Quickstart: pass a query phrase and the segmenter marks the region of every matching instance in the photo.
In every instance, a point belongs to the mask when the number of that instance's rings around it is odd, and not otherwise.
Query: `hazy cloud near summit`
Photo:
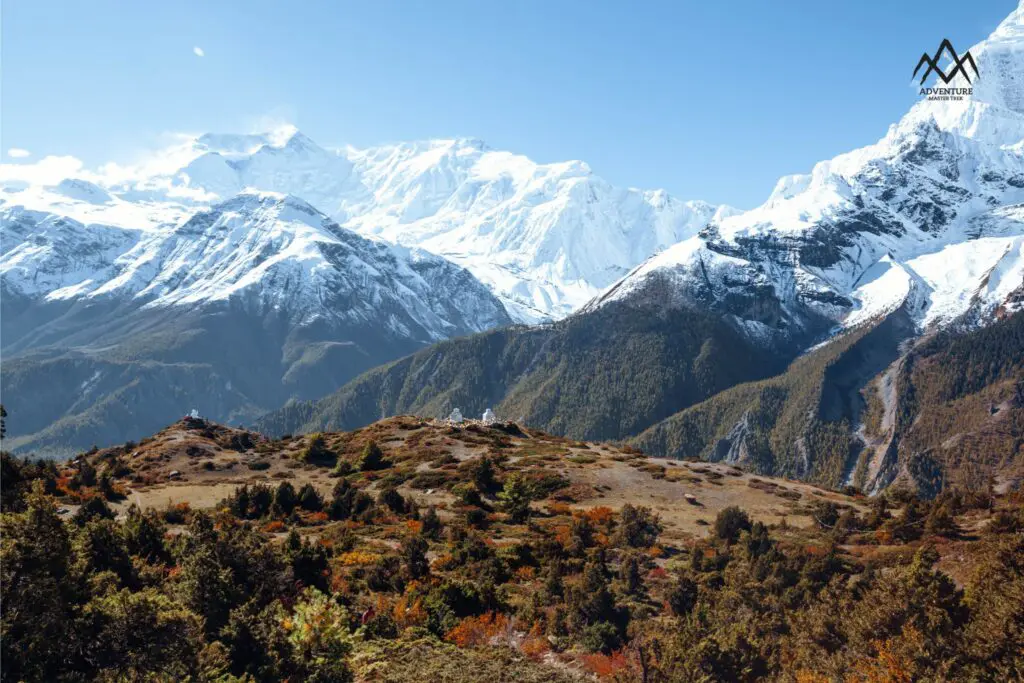
[[[54,185],[65,179],[73,177],[83,177],[83,163],[74,156],[47,156],[33,163],[5,164],[0,164],[0,182],[9,182],[22,183],[28,185]]]

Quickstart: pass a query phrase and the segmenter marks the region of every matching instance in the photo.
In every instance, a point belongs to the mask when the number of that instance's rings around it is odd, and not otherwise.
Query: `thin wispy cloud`
[[[194,48],[193,46],[193,52],[196,56],[200,57],[204,57],[205,53],[203,49],[199,46],[195,46]]]
[[[31,152],[28,150],[20,148],[10,148],[8,151],[8,156],[12,158],[25,158],[30,156]]]

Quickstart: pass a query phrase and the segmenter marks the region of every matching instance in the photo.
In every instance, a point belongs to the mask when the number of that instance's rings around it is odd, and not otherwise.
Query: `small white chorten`
[[[449,422],[455,424],[459,424],[463,422],[463,416],[459,408],[454,408],[449,417]]]
[[[482,423],[487,426],[491,425],[497,422],[497,418],[495,414],[491,408],[487,408],[484,412],[482,416]]]

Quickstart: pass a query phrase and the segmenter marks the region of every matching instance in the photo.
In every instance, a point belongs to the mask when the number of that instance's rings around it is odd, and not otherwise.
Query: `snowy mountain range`
[[[128,347],[132,363],[173,365],[145,378],[176,387],[204,387],[198,397],[182,388],[176,401],[201,403],[214,419],[249,420],[286,402],[325,395],[361,372],[438,341],[523,321],[542,321],[566,316],[656,251],[698,231],[709,219],[730,213],[699,202],[681,203],[663,193],[614,188],[577,162],[544,166],[471,140],[430,141],[362,150],[326,150],[289,126],[257,135],[215,134],[188,137],[129,168],[110,164],[93,171],[47,159],[36,165],[7,165],[0,169],[0,268],[5,394],[23,412],[18,428],[31,435],[25,446],[119,439],[158,428],[161,423],[133,426],[146,415],[175,416],[183,407],[156,409],[151,389],[120,364]],[[240,330],[263,337],[249,368],[224,365],[220,347]],[[44,382],[79,400],[68,403],[36,390],[31,382]],[[268,381],[246,388],[242,375],[257,367]],[[104,406],[117,406],[123,417],[82,417]],[[201,382],[196,367],[205,367],[211,375]],[[120,421],[131,430],[107,429]]]
[[[580,162],[541,164],[468,138],[404,143],[364,149],[325,149],[289,125],[265,133],[189,135],[132,167],[109,164],[90,171],[62,157],[35,164],[0,165],[0,267],[5,389],[28,415],[18,428],[27,445],[70,443],[152,431],[199,390],[218,419],[247,420],[293,399],[316,399],[365,370],[434,342],[520,322],[534,323],[592,314],[614,304],[669,312],[686,309],[717,314],[747,341],[782,357],[899,310],[919,333],[954,322],[983,323],[1020,307],[1024,301],[1024,5],[1013,12],[988,39],[970,48],[981,74],[971,85],[955,79],[949,87],[973,87],[968,98],[919,102],[875,144],[820,163],[808,175],[784,176],[764,205],[749,211],[672,198],[664,192],[613,187]],[[173,386],[179,395],[154,399],[159,386]],[[271,377],[264,384],[246,379],[255,368]],[[154,424],[136,424],[142,415],[161,415]],[[245,344],[255,349],[241,364]]]
[[[244,191],[206,210],[201,210],[171,229],[143,232],[108,226],[84,225],[73,220],[17,207],[5,208],[0,213],[8,236],[15,237],[3,255],[3,285],[7,294],[27,298],[42,291],[46,302],[112,299],[137,301],[142,308],[169,306],[190,307],[240,299],[256,311],[275,310],[287,316],[295,325],[310,325],[317,321],[358,321],[379,318],[396,335],[427,342],[483,330],[510,322],[503,307],[473,277],[453,263],[427,252],[363,238],[340,227],[300,198],[272,193]]]
[[[437,341],[512,323],[501,303],[465,269],[443,258],[421,250],[368,239],[341,227],[297,197],[246,190],[165,228],[138,231],[112,225],[84,224],[66,216],[10,205],[0,208],[4,239],[0,291],[4,361],[2,371],[5,401],[19,412],[19,428],[27,447],[50,448],[123,440],[161,423],[194,405],[220,420],[247,421],[290,400],[322,396],[367,369]],[[76,192],[75,205],[96,201],[117,206],[99,186],[78,181],[57,187]]]
[[[250,189],[298,196],[348,230],[433,252],[467,268],[496,294],[516,321],[533,322],[561,318],[577,309],[652,254],[698,232],[710,220],[729,216],[733,210],[700,202],[681,202],[663,192],[616,188],[592,173],[582,161],[542,165],[518,155],[491,150],[479,141],[464,139],[406,143],[369,149],[325,150],[290,126],[258,135],[201,135],[161,151],[141,166],[130,168],[109,166],[49,185],[8,182],[0,199],[6,207],[19,207],[69,218],[90,226],[110,226],[136,231],[166,231],[195,213]],[[222,294],[210,288],[206,293],[216,298]]]

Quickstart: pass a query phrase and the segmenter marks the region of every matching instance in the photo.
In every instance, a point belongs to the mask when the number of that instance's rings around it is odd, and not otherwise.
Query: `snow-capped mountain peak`
[[[677,245],[644,263],[592,305],[638,295],[652,283],[672,282],[680,301],[714,305],[760,335],[789,337],[812,328],[821,331],[836,323],[852,325],[904,304],[921,326],[950,321],[970,311],[982,315],[997,308],[1021,286],[1024,189],[1024,3],[985,40],[969,49],[981,75],[969,82],[960,74],[946,87],[973,90],[961,99],[922,99],[876,143],[816,164],[810,174],[783,176],[766,202],[753,210],[714,218],[700,236]]]
[[[137,301],[146,307],[201,306],[234,301],[258,311],[276,310],[299,326],[318,320],[372,319],[377,308],[387,301],[409,319],[402,326],[411,336],[435,340],[457,334],[484,330],[509,321],[501,305],[461,268],[434,255],[365,238],[341,227],[300,197],[248,189],[165,230],[143,233],[106,226],[88,226],[17,207],[3,209],[2,219],[10,232],[22,240],[0,260],[0,273],[9,292],[22,297],[44,297],[49,301],[111,298]]]
[[[246,188],[224,200],[192,210],[175,223],[153,225],[142,231],[80,220],[7,202],[0,206],[3,233],[0,278],[5,365],[30,369],[4,382],[23,412],[46,424],[96,408],[126,415],[122,424],[164,419],[184,405],[201,405],[220,420],[250,419],[289,400],[320,397],[362,372],[441,340],[505,326],[512,322],[500,301],[466,270],[440,256],[362,236],[337,224],[302,197]],[[60,194],[31,193],[28,197],[51,198],[51,208],[93,206],[94,186],[72,182],[52,189],[79,193],[77,201]],[[94,422],[81,420],[63,425],[60,440],[93,438],[75,431]],[[48,390],[39,392],[35,382],[18,381],[27,372]],[[111,203],[139,206],[111,192]]]
[[[970,95],[957,99],[921,99],[890,133],[890,137],[898,137],[924,122],[933,121],[938,129],[964,138],[982,140],[990,145],[1004,146],[1017,144],[1020,140],[1020,117],[1024,115],[1024,6],[1019,5],[986,39],[968,49],[977,66],[978,72],[969,71],[969,77],[958,71],[949,84],[940,81],[925,84],[970,91]],[[950,69],[951,64],[943,64],[944,69]]]
[[[86,180],[70,178],[61,181],[58,185],[53,188],[53,192],[61,194],[71,199],[93,204],[105,204],[110,203],[113,199],[111,195],[105,190],[94,183]]]

